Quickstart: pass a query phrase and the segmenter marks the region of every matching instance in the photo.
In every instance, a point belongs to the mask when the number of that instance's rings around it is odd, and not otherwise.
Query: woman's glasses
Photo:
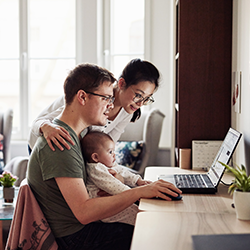
[[[153,103],[154,101],[153,97],[152,96],[146,97],[144,98],[141,94],[137,93],[130,87],[133,92],[134,92],[135,96],[133,99],[134,102],[137,103],[143,102],[143,105],[148,105]]]

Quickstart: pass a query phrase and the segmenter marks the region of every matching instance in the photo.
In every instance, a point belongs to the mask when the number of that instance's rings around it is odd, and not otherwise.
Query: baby
[[[140,175],[135,174],[125,167],[117,164],[115,160],[115,154],[114,152],[115,144],[111,137],[103,132],[97,131],[91,131],[85,135],[81,141],[82,150],[83,156],[86,162],[86,167],[88,175],[87,182],[87,187],[89,194],[90,198],[98,197],[98,192],[102,190],[109,194],[114,195],[129,189],[132,187],[144,185],[151,183],[142,179]],[[121,222],[130,224],[134,225],[138,209],[137,205],[134,204],[129,207],[116,215],[103,220],[103,222]],[[121,175],[123,179],[118,179]],[[117,173],[119,177],[116,178]]]

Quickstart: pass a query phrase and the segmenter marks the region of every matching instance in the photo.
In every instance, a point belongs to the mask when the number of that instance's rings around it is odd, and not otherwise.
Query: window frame
[[[75,0],[76,12],[76,52],[75,57],[76,65],[85,62],[91,62],[107,68],[112,71],[112,55],[110,54],[112,43],[111,45],[110,26],[111,19],[110,15],[111,11],[110,6],[110,0]],[[20,87],[19,94],[19,112],[20,110],[19,130],[13,130],[12,136],[12,140],[27,140],[30,129],[29,120],[29,59],[29,52],[28,9],[29,0],[19,0],[19,25],[19,35],[20,39],[19,44],[19,62],[20,76],[19,87]],[[151,13],[151,0],[145,0],[145,29],[144,34],[145,38],[144,45],[144,59],[150,61],[151,53],[150,39],[151,31],[151,19],[150,21]]]
[[[34,58],[30,56],[29,51],[29,0],[18,0],[19,22],[19,58],[16,59],[19,60],[19,109],[20,115],[18,128],[13,127],[12,132],[12,140],[27,140],[29,132],[31,128],[29,122],[29,118],[31,113],[30,106],[30,87],[29,89],[30,81],[30,61],[40,59],[40,58]],[[82,22],[78,15],[81,15],[80,11],[77,10],[81,2],[80,0],[75,0],[76,28],[76,32],[78,27],[76,22]],[[77,53],[77,47],[76,49],[74,57],[61,58],[61,57],[46,58],[41,58],[43,60],[50,59],[57,60],[64,59],[75,60],[75,62],[82,60],[76,57]],[[81,40],[79,36],[76,36],[75,39],[76,44],[80,44]]]

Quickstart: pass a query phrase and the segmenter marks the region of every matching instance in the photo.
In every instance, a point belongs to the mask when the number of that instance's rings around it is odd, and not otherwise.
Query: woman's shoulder
[[[121,109],[116,117],[114,121],[117,119],[118,120],[126,120],[130,118],[132,118],[133,114],[129,114],[124,108],[121,108]]]

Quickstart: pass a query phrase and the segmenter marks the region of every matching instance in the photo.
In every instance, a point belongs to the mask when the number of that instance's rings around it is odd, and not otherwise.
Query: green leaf
[[[249,192],[250,190],[250,176],[247,176],[246,169],[244,165],[240,165],[242,166],[240,168],[237,164],[235,168],[225,164],[221,162],[218,162],[221,164],[233,174],[235,178],[232,185],[229,187],[228,192],[232,194],[236,189],[245,192]]]

